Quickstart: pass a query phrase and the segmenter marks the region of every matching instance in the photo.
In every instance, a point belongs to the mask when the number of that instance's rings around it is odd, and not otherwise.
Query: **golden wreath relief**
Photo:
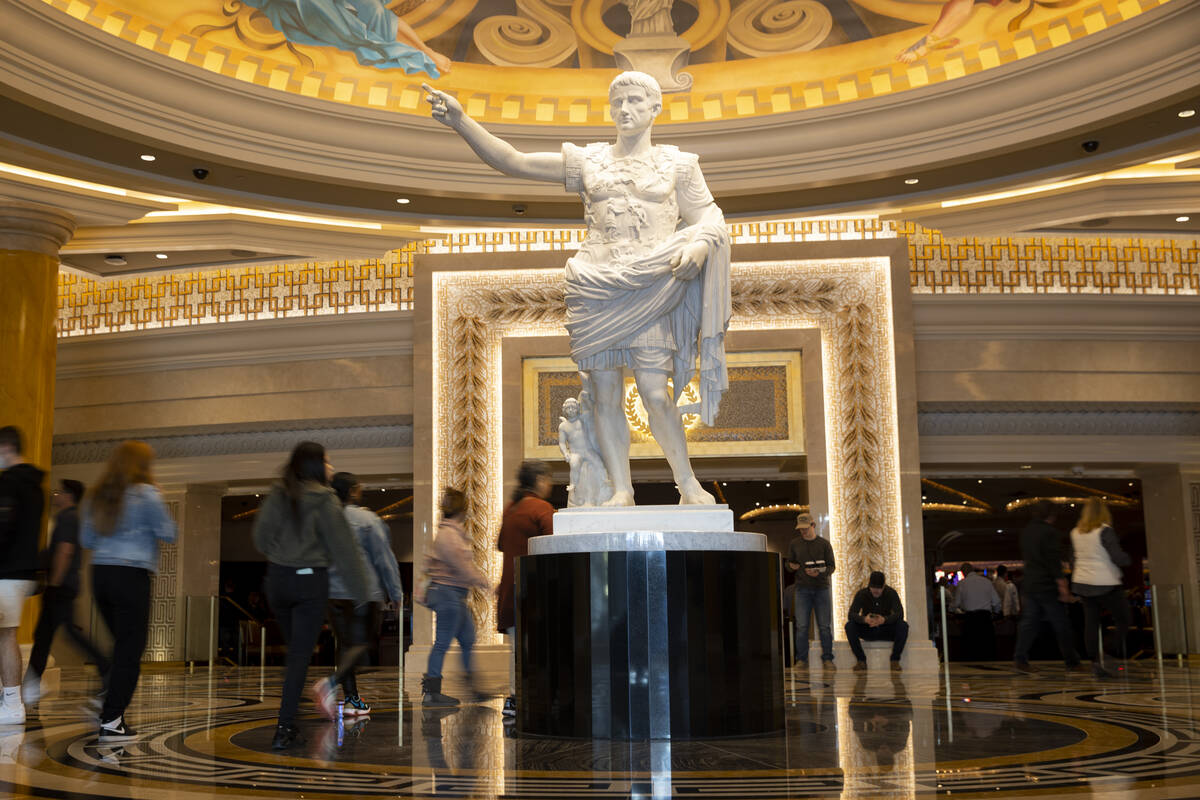
[[[804,454],[803,403],[801,353],[797,351],[727,353],[730,387],[723,399],[714,427],[701,425],[698,413],[682,413],[689,454],[693,457],[716,456],[790,456]],[[569,357],[537,357],[523,359],[523,457],[556,460],[562,458],[558,443],[558,429],[565,399],[578,397],[581,387],[576,367]],[[631,457],[642,459],[663,457],[653,438],[632,376],[626,376],[624,408],[631,439]],[[679,406],[700,402],[694,379],[685,390]]]

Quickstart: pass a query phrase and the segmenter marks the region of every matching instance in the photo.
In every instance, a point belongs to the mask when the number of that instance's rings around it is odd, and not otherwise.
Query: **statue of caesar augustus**
[[[671,146],[651,145],[651,126],[661,110],[661,90],[653,77],[639,72],[624,72],[609,87],[610,108],[617,135],[616,143],[563,144],[560,152],[521,153],[468,118],[455,98],[424,84],[433,118],[457,131],[485,163],[511,176],[563,184],[567,190],[578,192],[583,200],[588,234],[580,250],[568,260],[565,271],[568,330],[573,358],[593,392],[597,443],[614,492],[604,505],[634,505],[629,463],[630,438],[623,407],[624,368],[632,370],[651,430],[670,466],[683,504],[713,504],[715,498],[701,487],[690,466],[678,400],[698,368],[702,422],[712,425],[728,383],[723,339],[731,314],[728,235],[722,214],[707,187],[695,156]]]

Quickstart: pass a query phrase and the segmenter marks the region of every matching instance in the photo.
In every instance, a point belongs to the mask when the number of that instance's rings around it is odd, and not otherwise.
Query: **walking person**
[[[45,503],[43,485],[45,472],[24,460],[21,431],[13,426],[0,427],[0,681],[3,687],[0,702],[0,725],[21,725],[26,721],[26,712],[21,695],[21,657],[17,636],[25,600],[34,591],[37,568],[37,552]]]
[[[153,449],[143,441],[129,440],[117,446],[81,515],[80,545],[93,551],[91,572],[93,596],[99,611],[114,640],[100,717],[99,739],[103,742],[135,740],[136,734],[123,717],[139,681],[141,660],[146,644],[150,610],[152,577],[158,570],[160,542],[175,542],[178,530],[152,477]]]
[[[380,625],[380,611],[386,595],[391,603],[400,603],[403,595],[397,561],[389,543],[387,526],[374,512],[361,506],[362,488],[358,478],[350,472],[339,472],[332,477],[331,485],[343,506],[343,512],[366,565],[369,602],[360,608],[356,606],[336,564],[330,565],[328,615],[335,632],[338,654],[338,669],[332,677],[318,681],[313,693],[323,698],[325,692],[334,693],[340,684],[344,691],[343,716],[368,715],[371,707],[359,694],[356,677],[357,667],[365,662],[370,640]]]
[[[993,617],[1000,614],[1002,607],[1000,598],[991,582],[976,571],[971,563],[965,562],[959,567],[964,576],[960,581],[953,602],[953,609],[963,614],[964,649],[967,661],[992,661],[995,657],[995,631]]]
[[[809,659],[809,640],[810,618],[815,615],[822,655],[821,659],[825,668],[834,668],[832,625],[832,602],[830,577],[837,568],[831,543],[818,535],[815,521],[809,513],[800,513],[797,518],[795,529],[800,533],[790,542],[786,564],[787,570],[797,573],[793,587],[794,597],[794,656],[797,667],[807,667]]]
[[[34,633],[34,640],[22,690],[25,704],[37,704],[41,694],[41,682],[56,631],[61,627],[80,651],[96,665],[103,684],[109,670],[109,661],[74,623],[74,604],[80,588],[79,574],[81,559],[78,506],[85,492],[85,486],[77,480],[63,479],[58,490],[51,492],[51,505],[57,510],[47,556],[49,561],[41,611]]]
[[[350,597],[359,605],[369,600],[366,565],[334,491],[328,486],[332,471],[321,444],[305,441],[295,446],[280,478],[260,507],[253,530],[254,545],[268,559],[267,588],[269,606],[275,614],[287,647],[285,675],[276,729],[271,746],[275,750],[285,750],[304,741],[295,719],[308,668],[325,615],[329,594],[329,564],[336,563]],[[328,691],[314,691],[314,702],[323,714],[332,719],[336,712],[336,697]]]
[[[1082,599],[1084,610],[1084,640],[1088,656],[1092,663],[1092,675],[1098,678],[1116,677],[1114,673],[1102,667],[1100,657],[1102,643],[1099,630],[1102,609],[1108,610],[1114,621],[1117,646],[1124,661],[1126,641],[1131,622],[1131,612],[1124,592],[1121,568],[1130,565],[1131,558],[1120,546],[1107,505],[1098,498],[1090,498],[1084,502],[1078,522],[1070,534],[1072,553],[1071,592]]]
[[[475,637],[474,621],[466,602],[470,588],[491,589],[488,579],[475,563],[473,551],[463,525],[468,508],[466,496],[460,490],[447,488],[439,505],[442,518],[431,546],[426,569],[430,579],[425,603],[436,615],[435,638],[422,681],[422,704],[429,706],[458,706],[458,699],[441,693],[443,661],[452,641],[457,640],[460,645],[463,667],[476,699],[483,697],[476,686],[471,655]]]
[[[528,554],[528,540],[533,537],[553,534],[554,507],[547,501],[553,487],[549,466],[540,460],[526,460],[521,463],[517,475],[517,484],[510,503],[504,510],[497,545],[503,560],[501,579],[496,590],[497,602],[497,630],[508,635],[512,646],[510,653],[510,695],[506,698],[502,712],[505,719],[514,719],[516,714],[516,681],[515,654],[519,644],[516,639],[515,572],[516,559]]]
[[[1049,501],[1040,501],[1033,505],[1031,522],[1020,533],[1020,548],[1025,565],[1021,591],[1021,614],[1014,656],[1014,665],[1019,671],[1030,673],[1038,671],[1028,663],[1029,654],[1043,619],[1049,621],[1056,635],[1060,650],[1068,671],[1076,669],[1081,663],[1072,641],[1072,634],[1065,606],[1071,599],[1063,566],[1066,555],[1062,533],[1052,525],[1057,517],[1057,507]]]
[[[849,645],[856,658],[855,671],[864,671],[868,668],[866,656],[860,641],[892,640],[893,644],[890,659],[890,666],[893,671],[901,671],[901,659],[910,627],[904,620],[903,606],[897,592],[886,584],[885,574],[880,571],[872,571],[869,577],[868,586],[858,591],[853,599],[845,628]]]

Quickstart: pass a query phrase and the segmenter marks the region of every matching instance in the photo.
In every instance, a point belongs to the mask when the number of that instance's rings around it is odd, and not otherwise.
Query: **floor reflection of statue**
[[[563,415],[560,419],[559,432],[559,447],[570,468],[570,483],[568,487],[568,507],[600,505],[611,497],[611,491],[604,466],[600,458],[598,446],[596,442],[588,392],[584,390],[579,399],[567,398],[563,404]]]
[[[698,365],[702,422],[712,425],[728,383],[723,338],[730,316],[729,238],[722,215],[706,185],[696,157],[671,146],[651,145],[652,122],[662,109],[661,91],[652,76],[628,71],[615,78],[609,88],[610,110],[618,134],[616,143],[564,144],[560,152],[521,153],[467,117],[457,99],[425,85],[434,118],[458,132],[485,162],[508,175],[562,184],[582,197],[589,236],[566,266],[567,325],[572,357],[594,391],[597,443],[614,492],[605,505],[632,505],[634,501],[629,462],[630,439],[623,406],[624,369],[631,368],[653,433],[671,468],[683,504],[716,502],[700,485],[691,469],[678,401]]]
[[[435,78],[450,71],[451,63],[447,57],[429,48],[417,35],[410,26],[389,9],[382,0],[244,0],[246,5],[259,9],[288,40],[299,44],[334,47],[354,53],[360,64],[371,67],[403,69],[407,73],[423,72]]]

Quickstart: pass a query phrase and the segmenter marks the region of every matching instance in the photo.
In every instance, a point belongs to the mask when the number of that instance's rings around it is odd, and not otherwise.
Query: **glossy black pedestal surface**
[[[604,739],[686,739],[774,733],[784,729],[779,558],[775,553],[735,551],[633,551],[529,555],[517,560],[517,608],[518,730],[523,734]]]

